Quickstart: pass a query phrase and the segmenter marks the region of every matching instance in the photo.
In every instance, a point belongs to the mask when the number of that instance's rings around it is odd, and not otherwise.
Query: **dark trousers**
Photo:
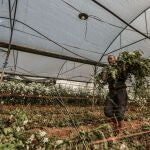
[[[107,96],[104,104],[104,114],[108,117],[113,117],[111,118],[115,117],[118,121],[120,121],[124,119],[125,109],[126,111],[127,99],[127,93],[126,88],[122,88],[124,89],[110,90],[110,91]]]

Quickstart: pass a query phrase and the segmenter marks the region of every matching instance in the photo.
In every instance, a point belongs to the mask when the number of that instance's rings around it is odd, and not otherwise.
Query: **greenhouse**
[[[0,149],[13,150],[49,150],[53,149],[68,150],[112,150],[116,149],[121,150],[135,149],[144,150],[150,150],[150,47],[150,0],[83,0],[0,0],[0,101]],[[112,106],[113,112],[112,116],[107,115],[105,111],[107,108],[106,103],[107,99],[113,100]],[[120,90],[128,93],[119,95]],[[124,124],[119,129],[120,121]],[[123,114],[123,118],[119,120],[120,114]],[[125,103],[122,103],[123,99],[125,99]],[[113,62],[109,61],[111,57]],[[117,128],[114,127],[114,121]],[[118,102],[114,101],[118,98]],[[116,94],[113,98],[114,93]]]

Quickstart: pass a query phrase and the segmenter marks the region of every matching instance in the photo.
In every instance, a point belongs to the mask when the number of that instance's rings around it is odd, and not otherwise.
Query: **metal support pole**
[[[92,105],[92,110],[94,108],[95,102],[95,93],[96,87],[95,78],[97,71],[97,66],[94,66],[94,73],[93,86],[93,92]]]
[[[3,77],[5,73],[5,68],[7,67],[9,55],[10,55],[11,45],[14,28],[15,22],[16,13],[18,0],[15,1],[15,7],[14,18],[12,21],[12,13],[11,6],[11,2],[12,1],[8,0],[9,6],[9,11],[10,25],[11,32],[10,36],[8,49],[5,61],[3,65],[3,69],[1,75],[0,84],[3,80]]]

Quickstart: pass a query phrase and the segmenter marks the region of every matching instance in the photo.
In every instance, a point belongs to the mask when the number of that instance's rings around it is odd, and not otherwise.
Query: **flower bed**
[[[74,149],[75,147],[79,149],[83,149],[87,148],[92,149],[120,149],[121,147],[125,147],[129,149],[146,149],[146,146],[148,146],[148,138],[150,134],[150,125],[149,123],[150,119],[148,113],[149,110],[145,111],[137,111],[138,107],[133,106],[135,110],[129,108],[126,115],[125,128],[122,129],[123,133],[122,136],[114,137],[112,128],[104,118],[102,111],[102,107],[94,107],[94,110],[90,107],[67,107],[68,113],[64,107],[57,106],[49,107],[35,107],[27,106],[29,107],[17,106],[19,107],[11,106],[7,106],[3,105],[2,111],[0,114],[0,149],[14,149],[30,150],[34,149],[39,150],[60,149]]]
[[[1,102],[3,102],[6,104],[37,104],[48,105],[61,103],[59,102],[62,101],[65,103],[71,104],[86,105],[91,105],[93,101],[93,94],[89,89],[81,88],[78,89],[68,88],[60,86],[47,86],[43,84],[39,83],[31,82],[33,83],[26,84],[22,82],[9,81],[5,81],[0,84],[0,92]],[[106,91],[102,92],[104,93],[97,93],[95,92],[94,98],[96,99],[97,103],[100,103],[104,98],[106,94]],[[21,99],[19,98],[22,97]]]

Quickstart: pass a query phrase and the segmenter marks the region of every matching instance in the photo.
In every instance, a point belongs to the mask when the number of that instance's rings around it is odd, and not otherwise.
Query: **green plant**
[[[135,93],[135,96],[137,96],[141,98],[150,96],[148,91],[145,90],[149,88],[150,66],[150,59],[143,58],[142,55],[142,51],[137,51],[139,50],[131,52],[125,51],[119,54],[115,65],[108,66],[106,67],[107,71],[108,76],[109,74],[109,79],[113,81],[114,85],[118,78],[119,78],[123,75],[124,80],[130,79],[131,84],[132,82],[133,89]],[[103,70],[103,72],[97,73],[95,77],[95,81],[98,86],[98,87],[101,91],[103,87],[107,84],[106,80],[103,80],[104,71],[106,70]]]

